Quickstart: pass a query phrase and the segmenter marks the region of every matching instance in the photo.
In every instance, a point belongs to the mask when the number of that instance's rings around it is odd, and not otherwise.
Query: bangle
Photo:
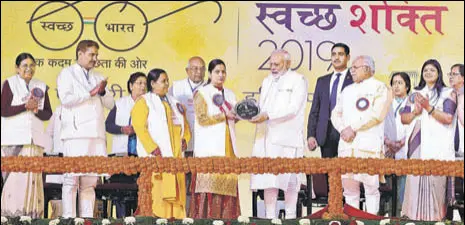
[[[435,106],[431,107],[433,108],[427,113],[430,115],[432,114],[435,109]]]
[[[151,155],[156,156],[162,156],[161,151],[158,147],[153,151],[152,150]]]

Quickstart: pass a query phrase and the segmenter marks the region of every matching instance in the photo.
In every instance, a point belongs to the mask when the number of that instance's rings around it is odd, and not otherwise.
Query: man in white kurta
[[[194,134],[195,121],[194,100],[194,94],[199,88],[203,86],[204,82],[205,72],[205,63],[203,59],[198,56],[194,56],[189,59],[187,67],[185,69],[188,77],[182,80],[174,81],[172,86],[169,90],[170,94],[183,105],[186,107],[186,115],[191,131],[191,133]],[[188,147],[185,153],[188,157],[192,156],[194,147],[194,135],[192,135],[191,141],[188,143]]]
[[[114,102],[112,94],[105,88],[107,81],[99,73],[93,70],[97,61],[98,51],[99,46],[96,42],[89,40],[83,40],[78,45],[76,50],[77,58],[77,63],[62,70],[57,79],[57,87],[59,96],[62,106],[61,118],[62,122],[61,131],[61,138],[63,141],[63,155],[66,157],[89,156],[106,156],[105,123],[103,106],[111,110],[114,106]],[[80,217],[93,217],[93,213],[95,198],[95,189],[97,182],[97,178],[96,174],[64,174],[62,193],[63,217],[76,217],[76,193],[79,186],[79,207]]]
[[[359,56],[352,62],[351,73],[353,77],[354,84],[346,88],[341,94],[332,115],[332,120],[336,129],[340,132],[341,136],[338,149],[338,157],[380,158],[384,155],[384,120],[392,101],[391,89],[385,84],[377,80],[373,77],[375,69],[374,62],[372,58],[368,56]],[[358,209],[360,197],[360,183],[364,183],[367,211],[373,214],[377,214],[379,209],[380,192],[379,191],[379,175],[357,174],[344,174],[342,177],[343,192],[346,203]]]
[[[303,157],[303,153],[305,140],[304,134],[305,118],[304,116],[307,98],[307,81],[304,76],[289,69],[290,65],[290,54],[284,50],[277,50],[272,53],[270,58],[271,70],[271,74],[264,79],[261,89],[259,105],[261,109],[261,113],[249,121],[257,124],[252,157],[264,157],[275,158],[279,157],[288,158],[298,158]],[[296,217],[296,205],[301,183],[301,174],[257,174],[251,175],[251,190],[264,189],[264,196],[266,215],[267,218],[277,218],[276,211],[276,206],[279,188],[285,192],[285,203],[286,219],[291,219]]]

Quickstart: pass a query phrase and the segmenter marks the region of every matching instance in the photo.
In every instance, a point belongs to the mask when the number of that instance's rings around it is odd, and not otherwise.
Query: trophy
[[[254,117],[260,113],[260,108],[256,100],[252,98],[248,98],[250,99],[245,99],[236,104],[235,109],[236,114],[242,119],[245,120],[249,120]]]

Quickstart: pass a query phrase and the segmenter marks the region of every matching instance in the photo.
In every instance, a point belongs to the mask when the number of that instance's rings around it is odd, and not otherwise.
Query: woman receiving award
[[[226,79],[226,67],[224,62],[219,59],[214,59],[208,64],[209,78],[207,84],[198,90],[194,96],[195,114],[196,118],[195,123],[195,136],[194,157],[236,157],[237,151],[235,144],[235,128],[234,128],[236,117],[233,111],[236,101],[235,94],[230,90],[222,87]],[[194,218],[207,218],[230,219],[237,218],[240,214],[240,210],[237,183],[237,175],[231,174],[202,174],[198,173],[193,175],[190,189],[192,194],[189,213],[189,217]]]
[[[169,85],[169,80],[166,72],[161,69],[153,69],[148,74],[147,83],[148,93],[141,96],[136,102],[131,112],[132,124],[137,136],[137,153],[139,157],[147,157],[151,156],[181,158],[183,157],[182,151],[186,149],[191,136],[185,113],[185,108],[173,97],[167,94]],[[168,173],[153,173],[152,178],[152,209],[155,216],[163,218],[185,218],[186,213],[185,210],[186,200],[185,173],[172,174]]]

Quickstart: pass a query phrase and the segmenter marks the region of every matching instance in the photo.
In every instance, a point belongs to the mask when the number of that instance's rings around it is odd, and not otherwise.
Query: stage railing
[[[131,157],[65,157],[61,158],[49,157],[1,157],[1,170],[10,172],[63,173],[86,173],[113,174],[124,173],[128,175],[140,172],[140,176],[137,182],[139,190],[138,197],[138,207],[142,216],[152,216],[152,204],[151,191],[152,187],[151,178],[152,173],[219,173],[224,174],[231,173],[235,174],[292,173],[318,174],[327,173],[329,177],[329,208],[325,218],[344,218],[343,209],[343,195],[341,175],[347,173],[361,173],[385,175],[389,174],[404,175],[426,175],[464,177],[464,161],[419,160],[415,159],[409,160],[345,158],[305,158],[293,159],[279,158],[275,159],[265,158],[224,158],[220,157],[200,158],[184,158],[180,159],[152,157],[143,158]]]

